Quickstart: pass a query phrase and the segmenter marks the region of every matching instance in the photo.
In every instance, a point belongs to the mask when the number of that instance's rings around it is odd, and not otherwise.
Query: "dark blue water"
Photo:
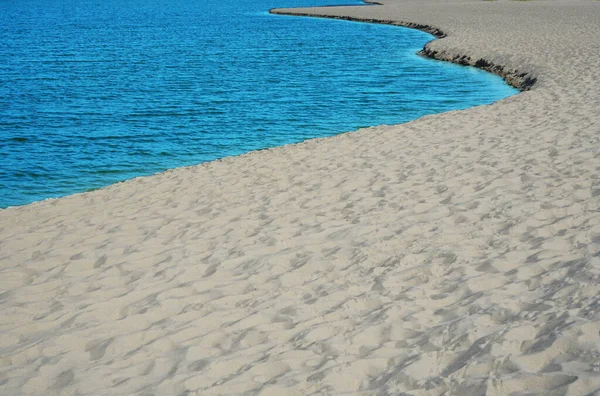
[[[133,177],[250,151],[329,135],[370,125],[399,123],[428,114],[493,102],[517,92],[496,77],[474,69],[419,58],[414,53],[433,37],[425,33],[397,27],[329,20],[268,15],[267,10],[274,7],[336,4],[332,0],[0,0],[0,208],[97,188]]]

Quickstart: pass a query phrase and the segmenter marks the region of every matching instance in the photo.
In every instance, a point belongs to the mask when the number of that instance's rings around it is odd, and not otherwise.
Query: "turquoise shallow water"
[[[352,130],[369,125],[401,123],[423,115],[490,103],[518,92],[497,77],[475,69],[424,59],[414,55],[432,36],[422,32],[390,26],[308,18],[268,15],[269,8],[280,7],[336,4],[335,0],[132,0],[125,2],[113,0],[7,0],[0,3],[0,208],[89,190],[134,177],[259,149]]]

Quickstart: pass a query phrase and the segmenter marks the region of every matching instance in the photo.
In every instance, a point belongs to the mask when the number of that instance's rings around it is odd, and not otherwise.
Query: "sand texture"
[[[426,117],[400,126],[381,126],[135,179],[97,191],[0,211],[0,395],[599,395],[600,386],[600,1],[521,1],[385,0],[383,6],[302,9],[294,12],[419,24],[436,27],[448,35],[427,45],[438,57],[475,62],[481,59],[522,79],[538,79],[532,89],[494,104]]]

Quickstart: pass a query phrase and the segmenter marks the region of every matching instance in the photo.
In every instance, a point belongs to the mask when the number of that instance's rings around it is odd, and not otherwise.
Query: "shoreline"
[[[502,65],[496,64],[483,58],[473,59],[467,54],[459,55],[451,55],[442,51],[432,50],[427,43],[417,54],[437,60],[450,62],[464,66],[472,66],[499,76],[509,85],[521,91],[527,91],[533,88],[538,79],[530,73],[532,72],[507,69]],[[429,25],[405,21],[370,19],[357,17],[341,16],[332,16],[324,14],[295,12],[291,9],[273,8],[268,12],[275,15],[297,16],[344,20],[356,22],[391,25],[419,30],[431,34],[437,39],[447,38],[447,34],[437,27]],[[382,5],[381,3],[371,2],[365,2],[366,4],[377,5]],[[338,6],[324,6],[327,7],[340,7]]]
[[[373,20],[410,21],[422,25],[442,27],[447,36],[427,44],[436,57],[483,59],[506,70],[529,71],[537,80],[532,89],[488,105],[427,116],[399,125],[370,127],[353,132],[245,154],[130,180],[97,191],[0,210],[0,381],[6,394],[48,395],[174,395],[250,394],[263,396],[322,394],[382,395],[507,395],[530,394],[591,395],[600,392],[600,101],[600,41],[600,2],[583,0],[564,0],[527,2],[462,0],[384,0],[382,6],[309,8],[293,11]]]
[[[279,147],[280,146],[268,146],[266,147],[253,150],[235,155],[230,155],[194,164],[188,165],[177,166],[159,171],[155,173],[143,174],[125,179],[112,182],[109,184],[83,189],[79,191],[67,193],[62,195],[44,198],[29,202],[0,207],[0,212],[7,209],[21,207],[42,202],[66,198],[70,196],[84,194],[116,185],[138,178],[152,177],[162,173],[182,168],[187,168],[197,166],[209,162],[221,160],[227,158],[233,158],[256,151]],[[315,17],[327,19],[335,19],[366,23],[391,25],[401,27],[416,29],[430,34],[437,38],[445,38],[447,35],[439,28],[432,26],[407,22],[400,22],[371,19],[365,19],[350,17],[332,17],[325,15],[301,14],[297,14],[293,12],[278,12],[279,8],[268,9],[269,14],[277,15]],[[423,49],[417,52],[417,55],[437,60],[442,60],[461,65],[468,66],[473,66],[500,76],[511,86],[521,91],[528,90],[535,83],[535,79],[529,86],[521,79],[515,78],[510,83],[506,73],[502,74],[502,66],[486,65],[483,59],[478,60],[475,65],[467,62],[471,59],[465,56],[460,58],[450,59],[444,59],[443,56],[437,56],[435,51],[430,52],[428,48],[429,42],[424,45]],[[318,9],[328,8],[351,7],[379,6],[384,4],[373,1],[363,0],[363,4],[333,5],[319,6]],[[286,146],[302,143],[302,141],[298,142],[285,144]],[[380,124],[371,125],[360,129],[374,127]],[[314,137],[306,140],[319,139],[324,137]],[[343,133],[353,132],[353,130],[347,129]],[[406,122],[401,122],[393,125],[398,125]],[[523,77],[523,74],[518,77]]]

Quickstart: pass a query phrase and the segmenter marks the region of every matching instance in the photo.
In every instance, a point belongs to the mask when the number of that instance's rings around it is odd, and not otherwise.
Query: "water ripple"
[[[394,27],[315,19],[268,15],[266,10],[277,7],[332,4],[333,0],[273,0],[133,1],[124,6],[115,0],[93,1],[26,0],[18,2],[0,2],[0,123],[0,208],[97,188],[129,178],[254,150],[357,129],[368,125],[400,123],[428,114],[493,102],[516,92],[496,77],[471,69],[423,59],[414,55],[432,36],[418,31]]]

